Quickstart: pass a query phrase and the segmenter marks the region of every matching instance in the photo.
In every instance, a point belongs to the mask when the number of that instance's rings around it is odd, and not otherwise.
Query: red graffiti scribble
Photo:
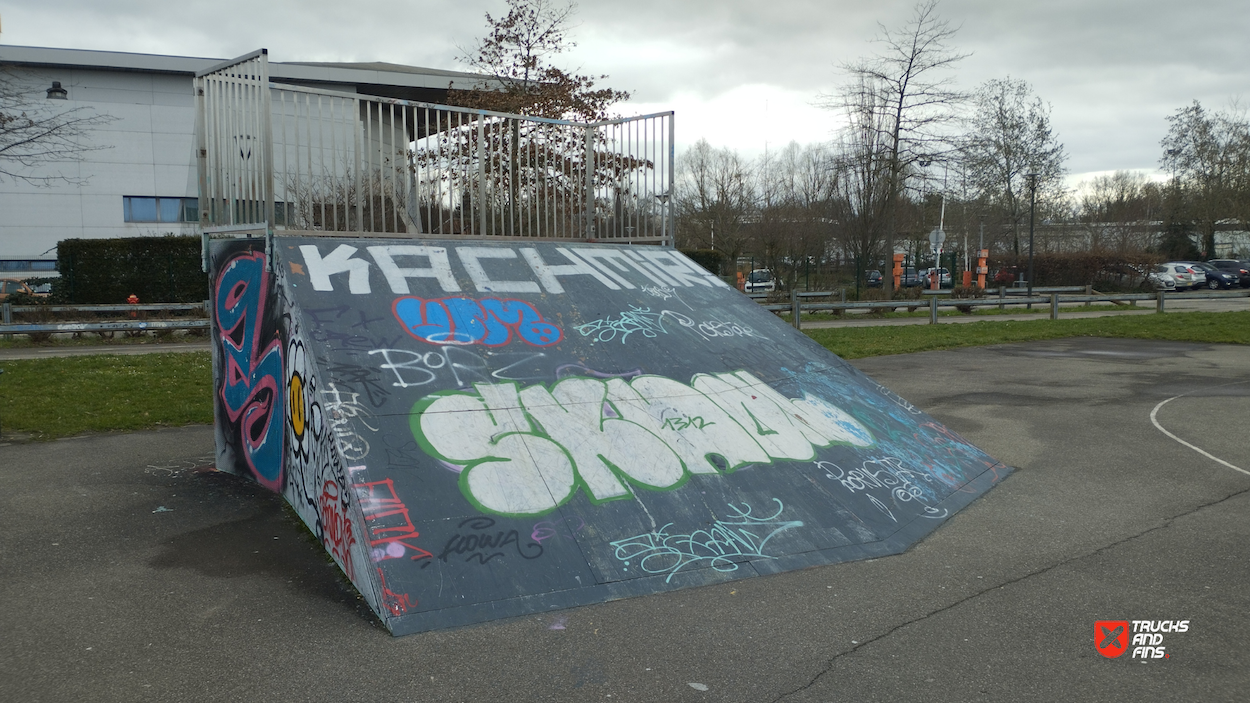
[[[411,560],[434,558],[431,553],[416,545],[415,541],[419,534],[410,518],[409,511],[395,492],[392,480],[386,479],[381,481],[354,484],[365,519],[369,527],[371,559],[376,562],[399,558],[411,552]]]
[[[382,587],[382,595],[383,605],[389,613],[395,616],[400,616],[406,614],[407,610],[416,606],[417,602],[411,599],[408,594],[396,594],[387,587],[384,574],[381,567],[375,567]]]
[[[351,555],[351,548],[356,542],[350,519],[343,508],[338,484],[330,479],[324,482],[319,499],[320,514],[323,531],[323,542],[332,555],[338,560],[349,579],[355,581],[354,568]]]

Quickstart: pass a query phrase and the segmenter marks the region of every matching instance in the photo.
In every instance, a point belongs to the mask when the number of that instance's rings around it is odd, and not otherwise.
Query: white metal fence
[[[608,241],[672,243],[673,112],[587,124],[270,83],[266,53],[261,49],[197,75],[201,223],[206,231],[290,229],[315,232],[436,237],[454,235],[530,237]]]

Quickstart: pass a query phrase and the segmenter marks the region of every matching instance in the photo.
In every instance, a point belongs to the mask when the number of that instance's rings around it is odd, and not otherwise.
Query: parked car
[[[939,269],[921,269],[918,274],[924,287],[930,287],[931,283],[930,276],[932,271],[937,270],[940,276],[939,285],[940,288],[949,288],[951,285],[951,275],[948,269],[944,267]]]
[[[30,295],[35,295],[34,290],[27,284],[23,281],[18,279],[4,278],[0,280],[0,301],[6,300],[10,295],[22,293]]]
[[[1250,287],[1250,261],[1246,261],[1231,259],[1216,259],[1206,262],[1223,271],[1234,273],[1238,275],[1240,279],[1240,284],[1243,288]]]
[[[1205,283],[1206,287],[1213,290],[1221,288],[1226,289],[1241,285],[1241,280],[1239,275],[1229,271],[1225,271],[1205,262],[1183,262],[1203,272],[1205,277]]]
[[[747,276],[744,282],[744,292],[748,293],[767,292],[773,292],[777,289],[776,281],[771,271],[767,269],[754,269]]]
[[[1143,277],[1143,286],[1156,290],[1175,291],[1177,288],[1176,279],[1170,272],[1169,266],[1161,265],[1156,265],[1146,270]]]
[[[1188,265],[1181,262],[1168,262],[1163,265],[1176,280],[1176,290],[1189,290],[1197,288],[1205,284],[1205,275],[1198,270],[1192,268]]]
[[[918,274],[916,268],[912,267],[903,267],[900,279],[900,286],[901,288],[922,286],[924,282]]]
[[[882,273],[878,270],[869,270],[865,276],[865,283],[868,288],[879,288],[883,286],[883,278]]]

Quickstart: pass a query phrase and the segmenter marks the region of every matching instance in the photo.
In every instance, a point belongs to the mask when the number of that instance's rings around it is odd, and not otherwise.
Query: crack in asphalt
[[[1146,529],[1086,553],[1074,556],[978,591],[958,600],[919,616],[898,624],[886,631],[830,658],[822,671],[813,676],[807,683],[771,699],[770,703],[776,703],[808,689],[818,683],[824,676],[832,671],[835,664],[841,659],[888,637],[905,628],[956,608],[983,595],[1049,572],[1061,567],[1105,552],[1154,532],[1169,528],[1176,521],[1243,495],[1250,494],[1250,487],[1212,501],[1198,505],[1187,511],[1164,519],[1163,523]]]

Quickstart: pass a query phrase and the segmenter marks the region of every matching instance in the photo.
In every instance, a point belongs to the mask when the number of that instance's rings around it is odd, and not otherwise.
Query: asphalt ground
[[[863,359],[854,363],[1018,471],[905,554],[392,639],[277,496],[212,468],[212,429],[196,427],[0,446],[0,696],[16,701],[693,701],[1246,700],[1250,677],[1245,641],[1250,629],[1250,449],[1250,355],[1244,347],[1131,340],[1076,339]],[[1095,647],[1095,620],[1190,620],[1188,633],[1164,635],[1165,659],[1104,658]]]

